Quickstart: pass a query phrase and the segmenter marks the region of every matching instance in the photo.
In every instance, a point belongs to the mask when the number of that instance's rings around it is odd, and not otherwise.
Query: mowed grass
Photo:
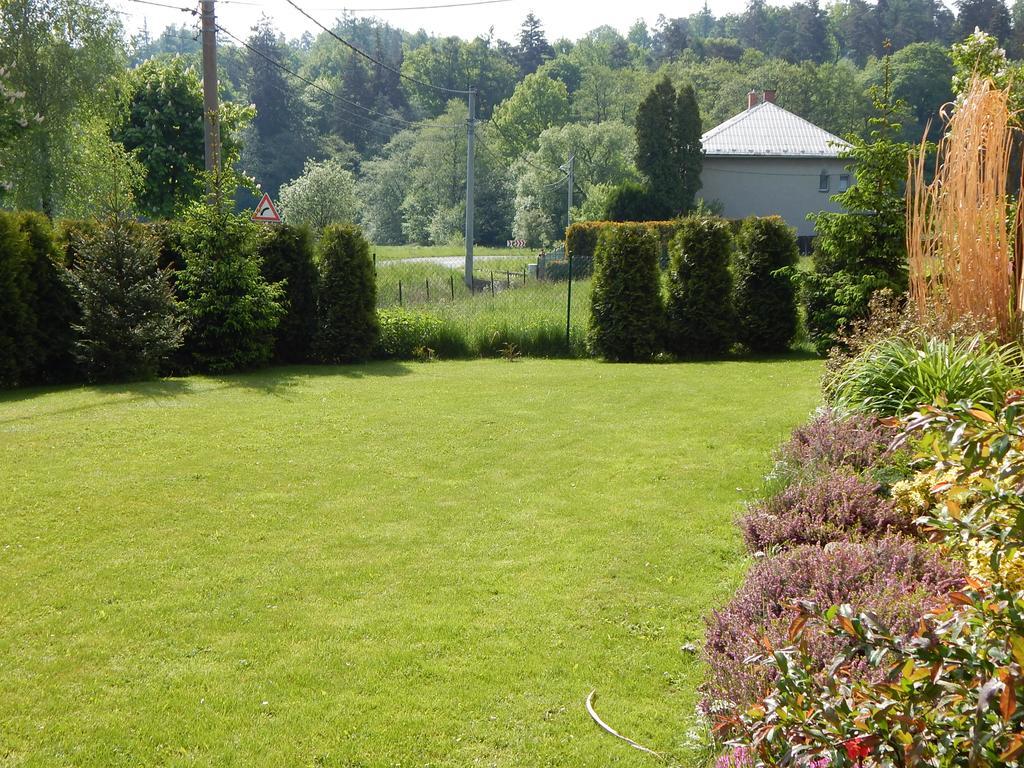
[[[401,259],[429,257],[464,257],[466,248],[462,245],[432,245],[426,246],[414,245],[371,245],[371,252],[375,254],[379,261]],[[534,260],[540,249],[524,249],[475,245],[474,254],[480,256],[502,256],[517,260],[523,263]]]
[[[700,758],[686,743],[702,672],[698,658],[681,647],[702,637],[701,616],[730,595],[746,566],[732,518],[770,463],[769,450],[817,404],[819,362],[808,360],[617,366],[588,361],[495,360],[271,370],[250,375],[0,395],[0,766],[650,766],[651,759],[600,731],[584,712],[584,697],[596,688],[598,712],[615,728],[686,766]]]

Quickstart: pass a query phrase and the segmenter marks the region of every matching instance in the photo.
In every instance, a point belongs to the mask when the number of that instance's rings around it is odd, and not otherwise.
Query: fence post
[[[511,287],[511,275],[510,271],[506,270],[506,274],[507,288],[510,289]]]
[[[429,277],[427,277],[425,283],[426,281],[426,299],[429,304],[430,298]]]
[[[571,251],[568,256],[568,279],[567,302],[566,336],[567,352],[571,354],[571,313],[572,287],[573,271],[572,273],[573,259]]]
[[[376,252],[373,252],[373,262],[374,276],[377,277],[377,257]]]
[[[450,277],[451,298],[454,303],[455,300],[454,277],[453,273]]]
[[[492,270],[490,273],[490,286],[492,298],[495,294],[494,281],[494,273]]]
[[[400,279],[398,282],[398,294],[400,308],[403,304],[403,299],[402,282]]]
[[[527,284],[528,280],[528,270],[527,265],[524,265],[523,270],[523,283],[524,287]]]

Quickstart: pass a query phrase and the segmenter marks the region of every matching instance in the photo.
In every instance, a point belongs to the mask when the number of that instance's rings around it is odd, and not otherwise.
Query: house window
[[[839,177],[838,192],[844,192],[848,190],[850,186],[850,174],[841,174]]]
[[[822,170],[819,177],[819,192],[827,193],[830,189],[830,178],[829,174],[826,170]]]

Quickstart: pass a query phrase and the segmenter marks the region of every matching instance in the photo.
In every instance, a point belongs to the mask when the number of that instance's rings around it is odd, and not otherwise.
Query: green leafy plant
[[[670,244],[671,259],[668,280],[667,316],[668,320],[667,343],[669,351],[682,356],[712,356],[725,354],[735,339],[735,315],[733,310],[732,277],[729,271],[729,261],[732,249],[732,237],[728,224],[723,219],[707,216],[691,216],[680,221],[677,233]]]
[[[369,358],[381,334],[376,312],[376,281],[368,243],[357,226],[332,224],[325,229],[320,244],[320,290],[318,300],[318,333],[316,341],[316,355],[325,362],[348,362]]]
[[[868,346],[855,358],[831,374],[832,380],[827,384],[837,409],[844,411],[857,411],[888,416],[910,413],[922,404],[968,399],[976,402],[992,404],[1001,402],[1007,391],[1018,385],[1022,379],[1019,350],[1013,346],[1000,346],[977,335],[965,338],[907,337],[883,338]]]
[[[417,359],[421,357],[420,351],[428,349],[442,328],[442,321],[435,316],[422,312],[399,308],[390,308],[377,311],[380,332],[377,347],[377,356],[402,360],[407,359]]]
[[[735,284],[735,307],[739,340],[755,353],[786,352],[798,328],[796,292],[792,277],[799,255],[794,231],[780,217],[750,217],[743,222],[737,240],[737,248],[734,262]]]
[[[657,259],[657,241],[652,232],[640,225],[627,225],[603,230],[598,240],[594,260],[594,273],[590,299],[591,314],[588,335],[588,345],[592,353],[612,361],[633,361],[648,360],[659,351],[663,314]]]

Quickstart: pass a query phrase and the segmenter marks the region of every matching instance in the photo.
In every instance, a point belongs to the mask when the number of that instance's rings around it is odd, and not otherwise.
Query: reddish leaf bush
[[[734,599],[708,619],[704,656],[709,668],[709,681],[703,689],[703,709],[717,720],[721,715],[742,711],[763,699],[770,691],[774,673],[762,665],[744,663],[747,659],[767,649],[786,645],[792,614],[790,606],[794,600],[806,600],[824,606],[848,603],[875,614],[898,631],[907,633],[930,604],[961,579],[960,567],[943,559],[934,549],[909,539],[894,536],[857,543],[832,543],[826,546],[804,545],[755,564]],[[821,671],[842,648],[842,638],[808,630],[806,637],[808,654]]]
[[[752,553],[778,547],[789,547],[802,544],[821,544],[853,538],[871,538],[894,532],[910,533],[914,528],[912,519],[896,510],[891,500],[879,495],[877,483],[854,475],[826,474],[791,485],[775,495],[751,504],[739,522],[748,548]]]

